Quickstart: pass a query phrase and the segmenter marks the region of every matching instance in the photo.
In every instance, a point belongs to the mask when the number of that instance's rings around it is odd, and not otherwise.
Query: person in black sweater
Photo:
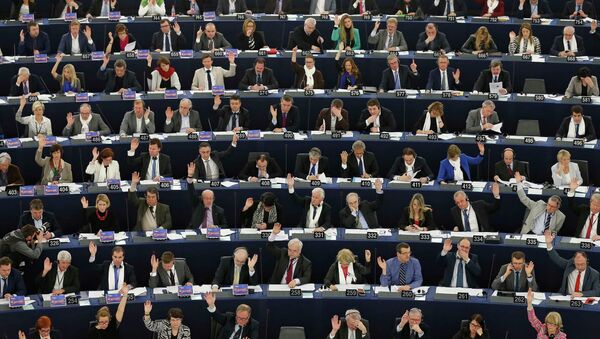
[[[273,192],[266,192],[261,195],[260,200],[255,202],[252,197],[247,198],[245,205],[242,210],[241,215],[244,226],[248,228],[255,227],[262,230],[267,229],[272,229],[275,224],[282,225],[283,213],[282,206],[278,203],[277,198]]]
[[[237,38],[237,48],[241,50],[258,50],[262,48],[267,46],[264,36],[264,32],[256,32],[256,22],[252,19],[249,18],[244,21],[242,28],[242,32],[240,32]]]
[[[106,48],[105,53],[108,54],[119,52],[124,52],[127,44],[131,43],[136,42],[134,49],[138,49],[137,43],[134,36],[128,32],[127,27],[123,24],[120,23],[115,26],[115,34],[117,35],[117,39],[114,39],[114,36],[112,32],[109,32],[108,35],[109,41]]]
[[[425,204],[424,198],[421,193],[415,193],[410,200],[409,206],[405,207],[403,214],[400,221],[400,228],[409,231],[416,232],[433,230],[437,228],[433,216],[431,207]]]
[[[96,324],[90,327],[86,339],[119,339],[119,331],[118,329],[122,321],[126,305],[129,287],[124,287],[121,299],[114,317],[111,316],[110,309],[106,306],[100,308],[97,312],[95,317],[96,321]]]
[[[87,198],[85,196],[81,198],[81,202],[83,210],[84,224],[80,231],[82,233],[91,233],[96,234],[101,231],[113,231],[118,232],[119,230],[117,216],[113,212],[109,210],[110,204],[110,200],[106,194],[97,194],[95,206],[90,208]]]

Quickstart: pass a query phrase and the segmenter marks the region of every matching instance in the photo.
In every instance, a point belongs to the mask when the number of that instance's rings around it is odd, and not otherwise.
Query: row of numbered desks
[[[458,300],[456,294],[436,295],[435,288],[415,290],[420,294],[426,293],[426,302],[412,300],[393,293],[375,294],[368,289],[365,296],[346,297],[345,293],[317,292],[294,297],[286,293],[267,292],[267,286],[262,286],[264,293],[256,293],[246,297],[232,297],[230,292],[219,293],[216,303],[221,310],[232,310],[240,303],[249,303],[253,308],[253,314],[261,323],[261,337],[277,338],[279,326],[289,325],[305,326],[309,338],[324,336],[330,329],[330,317],[334,314],[343,314],[346,309],[358,308],[371,323],[372,337],[380,338],[392,336],[394,319],[413,306],[423,310],[426,322],[432,325],[434,337],[448,338],[455,332],[461,319],[465,319],[473,313],[483,313],[493,337],[501,337],[508,331],[515,337],[531,331],[526,318],[525,305],[515,303],[512,297],[500,298],[493,296],[490,290],[470,296],[469,300]],[[258,236],[234,234],[228,241],[204,240],[201,235],[182,240],[159,242],[141,238],[140,234],[131,233],[126,241],[126,261],[135,266],[139,286],[146,286],[149,269],[149,256],[171,249],[177,256],[186,258],[198,284],[210,283],[221,255],[229,255],[237,246],[246,246],[251,254],[259,252],[259,269],[263,283],[269,277],[274,260],[263,250],[266,241]],[[399,236],[394,230],[391,236],[383,236],[376,240],[368,240],[362,235],[349,235],[338,229],[337,240],[314,239],[308,234],[301,236],[304,243],[303,254],[313,261],[313,281],[320,283],[340,248],[349,248],[363,260],[363,251],[370,248],[374,257],[381,256],[387,258],[393,256],[395,245],[400,241],[409,241],[413,253],[421,262],[425,286],[436,286],[443,271],[435,265],[435,258],[441,249],[441,243],[420,240],[419,236]],[[502,264],[509,260],[511,252],[517,250],[526,251],[527,259],[535,262],[537,280],[541,291],[556,291],[560,284],[561,270],[551,263],[544,247],[528,245],[522,240],[505,239],[506,234],[500,234],[501,244],[474,243],[471,250],[478,255],[483,274],[480,282],[482,286],[488,286]],[[142,302],[147,299],[154,300],[153,319],[162,318],[169,307],[182,307],[186,316],[184,323],[191,327],[193,333],[208,337],[209,317],[204,304],[197,295],[191,300],[181,300],[176,297],[154,296],[150,288],[145,296],[140,296],[127,307],[121,333],[127,336],[145,334],[141,320]],[[69,312],[74,306],[59,308],[44,307],[39,296],[35,296],[37,302],[32,311],[10,310],[5,306],[0,306],[3,320],[12,325],[1,329],[10,336],[18,329],[28,328],[42,314],[49,315],[53,320],[54,326],[61,329],[67,338],[86,330],[88,321],[92,320],[101,300],[91,299],[91,306],[79,306],[76,312]],[[549,310],[558,310],[562,315],[566,332],[571,336],[583,338],[597,327],[593,319],[597,318],[598,306],[589,304],[577,309],[568,303],[546,300],[536,308],[541,319]],[[87,242],[71,239],[70,243],[44,250],[43,255],[53,258],[59,250],[68,249],[73,256],[73,264],[79,267],[82,279],[82,290],[95,290],[93,274],[87,260]],[[568,239],[559,237],[554,242],[562,256],[569,257],[580,247],[568,243]],[[109,259],[111,244],[102,244],[98,249],[97,260]],[[598,249],[593,248],[587,252],[594,267],[600,258]],[[369,283],[378,284],[379,270],[369,279]],[[511,318],[510,327],[500,320]],[[36,264],[41,271],[42,259]],[[460,239],[453,234],[454,243]]]

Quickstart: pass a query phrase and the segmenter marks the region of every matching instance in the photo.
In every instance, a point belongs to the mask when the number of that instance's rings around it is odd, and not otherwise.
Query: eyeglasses
[[[481,324],[480,326],[477,322],[472,322],[471,321],[470,326],[472,326],[476,328],[481,328]]]

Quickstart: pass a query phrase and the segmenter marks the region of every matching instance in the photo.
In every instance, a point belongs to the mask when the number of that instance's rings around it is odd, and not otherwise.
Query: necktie
[[[578,5],[576,6],[577,16],[579,16],[579,12],[581,11],[581,5]]]
[[[386,42],[386,49],[392,47],[393,45],[393,35],[388,35],[388,38]]]
[[[355,228],[359,229],[360,227],[361,229],[360,220],[360,211],[357,211],[357,213],[355,219]]]
[[[448,88],[448,84],[447,80],[446,71],[442,71],[442,90],[447,90]]]
[[[567,41],[567,51],[571,51],[571,45],[570,41],[571,40]]]
[[[287,113],[283,112],[282,113],[282,128],[286,128],[287,122]]]
[[[520,273],[521,272],[517,271],[515,272],[514,289],[515,292],[519,292],[520,280]]]
[[[531,15],[534,16],[532,15],[536,15],[538,14],[537,11],[537,5],[532,5]]]
[[[315,171],[316,173],[315,169],[315,165],[311,165],[311,168],[309,174],[310,176],[314,176],[316,174]]]
[[[359,176],[362,176],[364,173],[363,166],[363,162],[362,158],[363,157],[359,158],[358,162],[358,166]]]
[[[8,183],[7,178],[7,174],[4,172],[0,172],[0,186],[6,186]],[[0,295],[1,297],[1,293]]]
[[[109,1],[108,0],[104,0],[103,3],[101,12],[101,16],[108,16],[110,9]]]
[[[406,284],[406,278],[407,264],[403,263],[400,264],[399,277],[399,281],[398,285],[401,286],[407,285]]]
[[[286,274],[286,279],[285,277],[286,284],[289,284],[293,277],[293,271],[294,259],[290,259]]]
[[[395,72],[394,70],[394,75],[395,89],[401,89],[401,85],[399,75],[397,69]]]
[[[152,180],[157,176],[156,165],[156,161],[157,161],[156,157],[153,157],[152,164],[152,168],[151,172],[152,176],[151,180]]]
[[[361,16],[364,12],[364,5],[362,0],[359,0],[359,13]]]
[[[410,339],[416,339],[417,337],[417,335],[415,331],[413,330],[411,330],[410,333]]]
[[[238,117],[239,113],[237,112],[236,112],[232,114],[231,121],[231,128],[233,129],[237,127],[238,127]]]
[[[210,50],[214,49],[214,41],[213,39],[209,39],[208,42],[208,50]]]
[[[549,229],[550,219],[551,221],[552,214],[547,214],[547,216],[544,223],[544,231],[548,229]]]
[[[114,289],[119,289],[119,275],[120,267],[114,266]]]
[[[464,231],[469,232],[471,231],[470,223],[469,218],[468,209],[463,209],[464,225]]]
[[[579,271],[577,276],[575,285],[574,292],[581,292],[581,271]]]
[[[29,94],[29,89],[28,84],[29,83],[25,82],[23,84],[23,93],[24,95]]]
[[[238,328],[236,332],[235,333],[232,338],[235,339],[241,339],[241,338],[243,327],[242,327],[238,325],[235,325],[239,327]]]
[[[277,14],[282,12],[282,0],[278,0],[277,3],[277,7],[276,5],[275,13],[273,14]]]
[[[206,179],[208,180],[212,180],[213,178],[212,170],[210,165],[210,161],[209,160],[205,160],[205,167]]]
[[[456,287],[464,287],[463,285],[463,281],[464,271],[463,262],[462,258],[459,258],[459,259],[456,278]]]
[[[5,293],[5,288],[6,290],[8,286],[7,283],[7,278],[3,278],[1,279],[2,283],[0,287],[0,296],[2,296],[3,297]]]
[[[211,76],[211,70],[205,70],[208,84],[208,90],[212,90],[212,85],[213,87]]]
[[[595,214],[591,214],[589,218],[589,223],[585,238],[588,239],[590,238],[592,229],[593,227],[594,222],[594,218]]]
[[[170,34],[166,33],[164,34],[165,44],[164,42],[165,49],[163,50],[167,51],[171,51],[171,47],[169,39],[169,35]]]
[[[487,119],[484,115],[482,118],[482,125],[485,125],[487,123]]]
[[[171,271],[170,269],[169,274],[171,286],[174,286],[175,284],[175,277],[172,269]]]
[[[262,73],[258,73],[257,75],[257,79],[256,82],[258,85],[262,85]]]
[[[66,13],[69,13],[70,14],[72,10],[70,6],[68,6],[67,9]]]
[[[154,211],[155,207],[153,206],[149,206],[149,209],[153,218],[156,219],[155,214],[155,209]]]
[[[315,206],[311,206],[313,207],[313,212],[312,216],[313,220],[315,219],[317,212],[317,208],[319,207]]]
[[[493,83],[497,83],[498,82],[498,78],[496,74],[493,79]]]
[[[580,125],[581,124],[575,124],[575,137],[578,138],[580,137],[579,131]]]
[[[108,179],[108,167],[110,166],[104,166],[105,170],[105,179]]]
[[[507,170],[509,174],[510,177],[514,177],[512,176],[514,175],[512,169],[510,165],[507,165]]]
[[[240,269],[237,265],[236,267],[235,265],[234,270],[233,285],[239,284],[240,278]]]
[[[207,228],[207,224],[209,209],[205,207],[204,210],[204,216],[202,226],[202,228]]]

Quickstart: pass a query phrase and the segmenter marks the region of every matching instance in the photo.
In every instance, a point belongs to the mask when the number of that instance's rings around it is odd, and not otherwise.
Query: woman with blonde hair
[[[404,208],[404,212],[400,221],[400,228],[406,231],[416,232],[425,231],[436,229],[436,226],[433,218],[432,209],[426,205],[423,195],[420,193],[415,193],[412,197],[408,206]]]
[[[345,50],[357,50],[361,49],[360,34],[358,29],[353,27],[353,22],[351,18],[348,14],[343,14],[341,18],[336,15],[334,19],[334,28],[331,35],[331,40],[337,44],[342,43]],[[342,27],[339,27],[341,23]]]
[[[443,118],[444,114],[444,107],[442,102],[436,101],[429,105],[427,110],[423,111],[423,113],[420,117],[415,124],[413,128],[413,133],[418,134],[433,134],[448,133],[448,130],[446,126]]]
[[[264,32],[256,31],[256,23],[253,19],[248,18],[244,22],[242,26],[242,32],[239,33],[237,38],[238,42],[237,48],[241,50],[258,50],[264,47],[267,47],[264,36]]]
[[[571,161],[571,156],[570,152],[562,148],[557,154],[557,163],[552,166],[551,169],[553,184],[558,187],[559,186],[569,186],[572,180],[576,180],[578,185],[582,185],[583,181],[578,164]]]
[[[32,138],[35,136],[44,135],[53,136],[52,128],[52,124],[50,119],[44,116],[44,112],[45,108],[44,104],[40,101],[35,101],[32,105],[32,113],[34,114],[22,118],[22,113],[28,99],[24,96],[20,96],[20,105],[17,111],[15,116],[15,120],[19,123],[28,126],[27,137]]]
[[[365,257],[365,265],[358,263],[356,257],[350,249],[341,249],[336,256],[336,262],[331,265],[324,279],[324,287],[333,290],[337,290],[336,285],[361,284],[366,282],[367,275],[371,273],[371,252],[366,249],[364,253]]]
[[[95,207],[90,207],[87,199],[84,195],[81,200],[83,215],[85,224],[81,230],[82,233],[91,233],[96,234],[102,231],[119,231],[117,216],[109,209],[110,205],[110,200],[106,194],[99,194],[96,196]]]
[[[104,339],[119,339],[119,331],[118,329],[123,319],[123,317],[126,306],[128,294],[128,288],[126,285],[123,289],[123,294],[114,317],[111,316],[110,309],[106,306],[101,307],[96,314],[96,324],[89,328],[86,338],[91,339],[103,338]]]
[[[498,52],[498,49],[486,26],[480,26],[474,34],[470,35],[467,41],[462,45],[461,50],[464,53],[468,53],[472,54],[477,55],[481,53],[493,53]]]
[[[533,306],[533,293],[530,288],[527,294],[527,310],[528,320],[537,333],[536,339],[546,339],[550,338],[559,339],[566,339],[567,335],[563,332],[563,324],[561,315],[557,312],[549,312],[546,316],[543,324],[536,316]]]
[[[531,23],[526,22],[521,24],[518,35],[511,31],[509,35],[510,42],[509,43],[508,50],[510,55],[521,54],[541,54],[541,45],[539,39],[533,35]]]
[[[74,66],[70,64],[65,65],[62,70],[62,74],[57,73],[58,66],[62,60],[63,55],[59,53],[56,56],[56,61],[51,71],[51,74],[54,79],[59,82],[60,86],[58,93],[61,94],[73,93],[77,93],[81,92],[81,83],[77,76]]]

